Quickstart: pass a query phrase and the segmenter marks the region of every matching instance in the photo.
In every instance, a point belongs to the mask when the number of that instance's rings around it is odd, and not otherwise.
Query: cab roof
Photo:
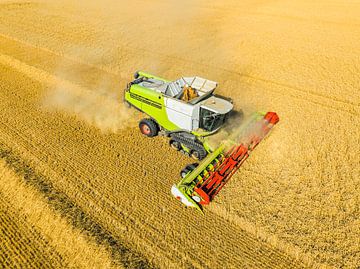
[[[200,106],[203,108],[207,109],[216,113],[223,114],[227,113],[233,109],[233,104],[226,100],[225,99],[214,96],[210,96],[210,97],[200,102]]]

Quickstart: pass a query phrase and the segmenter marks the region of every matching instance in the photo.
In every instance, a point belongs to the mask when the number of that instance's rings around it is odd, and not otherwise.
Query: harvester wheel
[[[142,119],[139,124],[139,128],[141,132],[141,133],[149,137],[153,137],[157,135],[159,131],[159,129],[156,123],[156,122],[151,119]]]
[[[183,179],[189,172],[192,172],[198,165],[198,163],[192,163],[194,164],[190,164],[186,166],[182,171],[181,169],[180,175]]]
[[[181,145],[178,141],[172,140],[171,139],[169,143],[172,148],[178,151],[181,149]]]
[[[204,149],[200,149],[198,150],[195,149],[191,151],[191,157],[196,160],[199,161],[197,160],[202,160],[206,155],[206,151]]]
[[[181,178],[185,178],[186,176],[190,171],[185,168],[186,169],[181,170],[180,174]]]
[[[192,163],[194,164],[187,165],[187,168],[192,171],[200,164],[197,163]]]

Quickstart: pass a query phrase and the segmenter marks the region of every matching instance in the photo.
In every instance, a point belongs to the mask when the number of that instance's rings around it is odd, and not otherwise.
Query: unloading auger
[[[171,188],[172,195],[187,206],[196,208],[201,211],[203,206],[209,204],[229,180],[232,176],[241,166],[249,156],[252,151],[278,122],[280,117],[274,112],[267,112],[266,114],[262,113],[258,113],[254,114],[237,137],[222,142],[220,146],[199,163],[187,165],[180,173],[182,180]]]

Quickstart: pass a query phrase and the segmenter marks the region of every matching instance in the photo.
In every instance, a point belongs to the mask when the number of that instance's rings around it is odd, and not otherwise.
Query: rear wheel
[[[139,128],[142,134],[143,134],[149,137],[153,137],[157,135],[159,131],[158,124],[157,126],[156,122],[151,119],[142,119],[139,124]]]

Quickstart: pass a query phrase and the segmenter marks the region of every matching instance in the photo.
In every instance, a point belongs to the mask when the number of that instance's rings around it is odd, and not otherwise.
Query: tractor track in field
[[[11,66],[21,72],[23,69],[28,70],[24,73],[28,76],[37,80],[42,83],[56,84],[56,82],[59,83],[59,79],[61,83],[68,87],[72,90],[73,89],[78,92],[87,91],[89,90],[73,85],[71,82],[64,81],[56,77],[48,74],[44,71],[35,69],[32,67],[27,68],[26,64],[16,60],[12,64],[10,58],[6,58],[11,65]],[[114,207],[114,204],[105,203],[102,208],[113,208],[112,215],[117,214],[114,212],[119,212],[120,208]],[[146,162],[142,162],[134,159],[132,162],[134,166],[141,168],[146,166]],[[79,187],[79,191],[83,193],[85,192],[85,189],[90,190],[84,183],[83,185]],[[98,193],[93,193],[92,198],[95,202],[102,195]],[[72,167],[71,161],[69,161],[66,166],[70,168]],[[151,175],[161,181],[161,179],[155,174]],[[66,160],[66,155],[61,157],[62,161]],[[79,184],[79,182],[75,179],[73,183],[75,184]],[[72,171],[76,172],[76,168],[74,166]],[[10,126],[6,126],[5,129],[10,129]],[[165,246],[163,250],[165,254],[166,253]],[[27,151],[34,152],[34,149]],[[87,168],[82,167],[84,171]],[[21,134],[19,133],[16,135],[21,136]],[[238,226],[242,229],[245,227]],[[135,219],[131,222],[135,223]],[[124,217],[129,218],[129,215]],[[0,60],[2,59],[0,54]],[[139,230],[143,230],[140,227]],[[213,212],[215,214],[219,213]],[[143,194],[146,195],[146,192]]]
[[[107,231],[103,231],[100,225],[95,222],[83,211],[79,208],[75,210],[76,205],[67,198],[67,195],[58,191],[47,181],[45,181],[45,177],[36,173],[32,168],[4,146],[0,144],[0,157],[6,160],[7,164],[20,175],[25,177],[26,183],[36,187],[41,194],[49,200],[49,204],[59,211],[65,216],[70,219],[71,223],[76,227],[86,231],[101,244],[110,245],[113,257],[116,253],[116,249],[121,253],[120,256],[114,259],[119,261],[126,267],[127,263],[133,264],[134,260],[124,260],[121,254],[130,250],[121,246],[122,244],[112,238],[112,237]],[[277,255],[277,251],[270,248],[266,248],[263,250],[259,250],[263,258],[260,260],[253,260],[254,263],[265,268],[274,262],[272,256]],[[238,241],[242,247],[246,249],[242,257],[251,260],[255,257],[250,254],[252,249],[249,245],[249,237],[244,242]],[[288,259],[279,259],[278,256],[276,268],[288,268]],[[141,268],[146,268],[150,265],[145,265],[142,259],[140,259]],[[103,200],[101,209],[107,208],[110,204],[105,204]],[[257,244],[258,240],[252,238],[250,243]],[[204,266],[202,261],[202,266],[193,264],[196,267],[200,267]],[[242,229],[243,229],[239,223],[234,223]],[[287,265],[281,266],[280,261]],[[114,210],[119,213],[119,207]],[[78,222],[78,216],[81,216],[81,220]],[[298,264],[296,265],[300,268],[304,268]],[[67,213],[71,208],[71,214]],[[99,197],[95,198],[99,201]],[[83,195],[83,190],[80,190]],[[136,258],[135,261],[139,259],[140,258]],[[211,212],[217,214],[219,213]],[[191,224],[196,225],[196,223]],[[205,267],[210,267],[209,265]]]
[[[298,22],[299,21],[306,23],[319,23],[333,25],[337,26],[341,26],[345,28],[351,27],[356,28],[360,26],[360,23],[354,23],[340,22],[328,20],[323,20],[315,18],[310,19],[298,16],[290,15],[283,15],[274,13],[262,12],[252,12],[248,14],[250,15],[261,16],[265,16],[287,20],[293,20]]]
[[[22,264],[38,254],[37,262],[50,263],[41,251],[45,239],[49,241],[48,252],[58,253],[66,264],[83,267],[131,266],[132,261],[144,267],[177,268],[326,268],[355,268],[360,260],[358,245],[359,219],[359,155],[355,146],[359,144],[360,86],[357,76],[360,70],[359,45],[359,2],[347,5],[340,1],[301,2],[270,1],[173,1],[111,1],[106,5],[100,1],[46,1],[0,4],[0,168],[4,172],[0,177],[0,218],[7,233],[21,240],[40,240],[28,246],[16,246],[10,237],[5,254],[0,253],[0,265],[5,257]],[[136,111],[130,118],[135,121],[113,128],[129,115],[120,111],[122,90],[138,67],[151,73],[170,78],[195,74],[219,81],[218,94],[234,98],[235,109],[242,108],[245,113],[266,108],[278,113],[281,120],[272,133],[210,206],[206,207],[204,216],[183,207],[170,195],[170,186],[179,180],[178,171],[192,161],[170,149],[166,138],[145,139],[136,128],[141,115]],[[110,128],[103,134],[105,119],[109,119]]]
[[[32,168],[12,152],[3,145],[0,145],[0,158],[4,159],[9,167],[24,178],[25,183],[37,189],[47,200],[49,205],[50,205],[64,216],[67,217],[73,226],[82,230],[86,233],[95,238],[97,242],[109,248],[113,259],[126,268],[133,268],[134,265],[138,268],[153,268],[146,259],[127,247],[126,244],[115,238],[99,224],[95,221],[84,211],[73,202],[66,194],[55,189],[51,183],[45,179],[43,175],[38,175]]]
[[[103,199],[103,194],[97,192],[86,184],[79,180],[78,170],[80,166],[74,167],[71,161],[66,162],[66,155],[58,156],[66,166],[67,168],[74,176],[67,180],[73,184],[68,185],[68,182],[64,181],[63,177],[43,163],[36,155],[35,157],[36,150],[31,147],[26,147],[22,149],[22,146],[16,145],[12,145],[24,154],[29,158],[29,162],[33,162],[36,167],[40,170],[47,170],[51,178],[50,184],[53,184],[55,180],[57,184],[55,192],[59,192],[57,190],[62,190],[61,195],[66,187],[71,188],[73,192],[72,194],[77,193],[81,193],[83,200],[90,204],[95,212],[106,212],[108,217],[121,223],[125,226],[128,221],[131,228],[138,227],[137,231],[140,235],[142,231],[150,230],[157,231],[145,223],[141,223],[136,220],[136,216],[124,213],[121,208],[115,208],[110,199]],[[157,248],[157,251],[162,253],[163,257],[167,257],[169,260],[175,254],[171,253],[169,254],[168,249],[164,248]],[[143,244],[150,246],[153,242],[146,237],[137,238]],[[6,136],[9,138],[4,140],[9,144],[12,136],[7,135],[3,132],[1,132],[2,139]],[[113,247],[112,244],[113,239],[106,236],[105,240],[111,240],[107,242]],[[97,235],[90,230],[90,234],[97,240]],[[78,228],[82,229],[84,228],[83,223],[80,223]],[[29,142],[24,136],[22,142]],[[15,137],[21,137],[21,133],[17,133]],[[115,243],[113,251],[119,247]],[[66,207],[65,210],[60,209],[60,212],[64,213],[66,211]],[[100,243],[104,239],[100,235]],[[4,129],[11,130],[8,126]],[[20,160],[17,156],[14,160]],[[124,248],[120,248],[120,252],[122,252]],[[67,217],[71,217],[76,218],[76,215]],[[96,226],[101,227],[95,222],[94,222]],[[83,215],[85,213],[79,213],[79,215]],[[95,227],[95,231],[100,228]],[[104,233],[109,233],[105,229]],[[37,153],[41,156],[41,152]],[[68,203],[72,203],[70,199]],[[17,132],[14,128],[13,131]]]
[[[89,191],[88,195],[93,196],[90,200],[93,200],[95,204],[100,202],[102,204],[101,208],[107,210],[107,211],[111,209],[110,216],[116,216],[121,209],[122,208],[116,207],[115,208],[113,204],[109,204],[109,199],[105,200],[99,199],[100,194],[93,193],[94,189],[90,191],[87,186],[84,185],[76,188],[80,191],[84,193],[85,188]],[[75,175],[79,174],[78,169],[85,170],[88,168],[84,166],[82,168],[80,163],[76,165],[78,166],[72,168],[71,160],[68,162],[66,162],[66,156],[72,156],[68,154],[58,157],[61,159],[65,166],[72,170],[71,173]],[[27,141],[27,139],[15,129],[13,128],[9,128],[9,124],[8,126],[4,126],[4,129],[9,131],[9,130],[13,129],[13,132],[15,132],[15,137],[19,137],[23,136],[23,141]],[[196,263],[197,257],[192,257],[193,266],[198,267],[201,265],[199,264],[205,265],[203,260],[199,260]],[[264,266],[272,261],[264,257],[265,261],[262,262],[253,260],[253,262],[258,264]],[[169,242],[163,241],[164,248],[163,249],[165,257],[166,250],[169,246]],[[27,152],[33,154],[36,152],[36,149],[30,147],[30,148],[26,149]],[[78,185],[80,181],[78,177],[73,179],[73,184]],[[59,182],[64,181],[58,176],[54,176],[51,180],[59,180]],[[251,237],[244,237],[248,239],[246,239],[243,244],[244,246],[248,244]],[[268,249],[261,253],[265,254],[268,253],[274,253]],[[249,250],[244,250],[244,254],[248,253],[251,249],[251,247],[245,247]],[[8,144],[14,136],[10,135],[7,140]],[[164,195],[159,197],[162,199],[166,199],[167,193],[161,195]],[[148,190],[143,190],[142,195],[146,196]],[[49,77],[43,74],[39,77],[45,78],[47,80]],[[140,224],[135,220],[139,217],[135,216],[135,219],[131,222]],[[173,252],[171,255],[173,255],[176,253],[176,249],[174,245]],[[248,259],[252,259],[253,255],[247,254]],[[196,221],[192,222],[192,226],[196,227]],[[158,178],[155,173],[150,176]],[[192,255],[186,252],[186,255],[191,257]],[[41,151],[37,154],[44,155]],[[142,238],[141,240],[144,240],[146,243],[146,238]],[[238,263],[241,264],[241,260],[238,260]],[[208,264],[207,267],[211,267],[211,264]],[[150,240],[148,243],[149,244],[153,243]],[[45,81],[40,79],[41,83]],[[158,231],[154,230],[152,231],[155,233]],[[141,165],[138,166],[140,167],[139,172],[141,169]],[[281,269],[281,266],[279,265],[277,266]],[[142,165],[146,164],[144,161]],[[282,268],[286,268],[288,266],[285,266]],[[179,258],[180,260],[185,257]],[[115,171],[111,172],[115,174]],[[142,229],[140,227],[139,231]],[[254,243],[258,241],[253,241]],[[282,260],[281,258],[277,260]],[[232,240],[230,238],[228,240]],[[287,260],[288,258],[284,259]],[[31,142],[28,143],[31,144]],[[73,191],[76,192],[76,190]],[[158,193],[161,194],[161,192]]]
[[[85,200],[89,201],[90,198],[95,203],[96,200],[98,206],[101,205],[100,208],[107,211],[111,208],[113,209],[111,215],[112,216],[117,219],[120,212],[121,212],[121,208],[117,208],[112,204],[108,202],[111,202],[107,199],[105,200],[101,199],[101,195],[100,194],[93,197],[89,197]],[[265,261],[259,261],[257,260],[253,262],[263,266],[266,267],[274,261],[271,258],[269,259],[265,257],[267,256],[271,257],[271,254],[278,255],[274,253],[271,249],[265,249],[265,250],[261,252],[264,257]],[[83,196],[85,194],[92,195],[83,189],[91,190],[87,186],[83,184],[78,190]],[[248,247],[250,238],[247,238],[241,245],[246,249],[248,249],[251,253],[252,249]],[[53,173],[51,173],[53,178],[51,179],[62,183],[61,176],[56,175]],[[250,260],[253,260],[253,255],[249,254],[248,255],[246,250],[243,256]],[[36,151],[33,149],[29,148],[24,150],[29,154],[33,155]],[[203,267],[200,264],[204,265],[203,261],[199,264],[192,264],[196,267]],[[77,185],[79,184],[79,180],[75,177],[73,183]],[[287,265],[282,267],[281,264],[278,264],[277,268],[287,268]],[[67,167],[71,167],[71,162],[63,164]],[[19,158],[15,157],[15,163],[19,163]],[[251,239],[252,243],[255,244],[258,242],[254,239]],[[282,260],[286,265],[288,258]],[[139,224],[137,221],[133,220],[132,223],[135,224]],[[171,252],[169,258],[174,255],[175,252]],[[73,171],[75,175],[77,169],[74,167]],[[129,220],[130,215],[126,216],[128,222]],[[36,167],[41,167],[41,165],[37,163]],[[9,136],[9,139],[5,139],[8,141],[13,136]],[[192,225],[196,226],[196,222],[193,222]],[[143,196],[147,194],[145,189]],[[142,240],[146,241],[146,238],[142,238]],[[152,242],[150,240],[149,244],[150,246]],[[278,262],[283,259],[277,259]],[[71,185],[72,189],[75,185]],[[239,228],[243,229],[240,225]],[[2,131],[2,137],[4,134]],[[167,248],[169,245],[167,242]],[[142,230],[144,227],[139,229]],[[34,156],[36,159],[38,158]],[[81,226],[78,228],[82,228]],[[239,243],[242,241],[238,241]],[[166,253],[168,252],[164,252],[164,254]],[[93,192],[93,190],[90,191]],[[51,169],[46,169],[49,170]],[[120,221],[122,220],[117,220]],[[211,266],[206,266],[209,267]]]
[[[31,66],[28,66],[17,60],[12,61],[10,57],[0,55],[0,61],[11,64],[10,66],[30,77],[42,83],[53,85],[57,85],[60,84],[65,86],[64,90],[67,89],[71,89],[71,91],[75,91],[79,94],[82,94],[83,92],[87,92],[91,94],[91,92],[87,90],[74,85],[64,80],[60,79],[55,76],[51,75],[44,71]],[[93,201],[97,201],[103,195],[95,192],[91,189],[74,178],[73,183],[78,186],[78,190],[84,193],[88,193]],[[109,201],[103,201],[102,209],[108,210],[112,209],[111,214],[114,216],[122,211],[120,208],[113,208],[115,207],[107,202]],[[130,222],[139,226],[138,232],[143,230],[144,223],[137,223],[136,219],[132,219],[128,214],[127,216],[123,216],[123,219],[130,219]],[[11,130],[15,131],[17,137],[23,137],[24,141],[26,141],[25,137],[15,129],[8,125],[9,126],[4,126],[4,130]],[[164,256],[172,255],[174,254],[167,254],[168,252],[166,250],[167,246],[165,241],[162,242],[164,246],[162,250]],[[72,166],[71,160],[66,164],[69,168],[73,167],[73,171],[76,173],[77,169]],[[66,160],[66,154],[60,157],[63,161]],[[35,149],[28,150],[28,152],[35,152]],[[87,167],[81,167],[81,168],[85,171]],[[142,238],[141,240],[146,241],[146,238]],[[135,166],[137,162],[133,162]],[[79,163],[77,167],[79,168]]]
[[[121,209],[115,205],[108,199],[104,199],[100,193],[95,194],[97,192],[94,192],[94,197],[88,197],[91,199],[98,202],[102,205],[101,208],[105,208],[107,209],[112,208],[114,213],[110,215],[115,218],[116,215],[121,214]],[[272,263],[272,255],[278,255],[276,249],[275,251],[271,248],[266,248],[262,250],[258,250],[263,257],[262,261],[256,261],[261,265],[265,267]],[[249,243],[256,244],[257,240],[259,240],[254,237],[246,237],[246,239],[238,241],[247,250],[244,254],[247,254],[247,251],[251,252],[251,248],[246,247]],[[240,223],[243,223],[243,221],[239,222],[233,221],[237,218],[232,218],[232,223],[238,227],[242,230],[246,231],[255,236],[255,232],[248,226],[241,225]],[[206,209],[207,215],[210,212],[223,218],[228,219],[222,210],[223,214],[219,213],[218,209],[215,211],[210,209]],[[90,194],[86,191],[84,191],[84,188],[90,189],[86,185],[82,185],[82,187],[78,189],[82,194],[86,193]],[[252,255],[246,255],[242,256],[250,260],[252,259]],[[24,151],[35,153],[36,152],[32,149],[28,149]],[[67,167],[71,167],[71,162],[63,164]],[[55,179],[58,181],[59,176],[53,175],[53,179]],[[278,265],[278,268],[287,268],[287,265],[284,266]],[[133,219],[132,224],[136,225],[137,222]],[[196,222],[191,222],[192,226],[196,226]],[[76,167],[74,167],[72,172],[76,173]],[[159,177],[155,174],[152,174],[153,178]],[[126,215],[126,219],[132,218],[128,215]],[[284,253],[286,253],[286,249],[284,247]],[[285,264],[287,259],[283,259]],[[147,165],[144,161],[142,164]],[[156,179],[161,180],[161,177]],[[140,167],[141,169],[141,165],[137,165]],[[72,185],[68,187],[74,187]],[[146,193],[142,194],[146,196]],[[76,181],[72,182],[75,184]],[[142,240],[147,240],[143,238]],[[17,157],[14,158],[17,160]],[[162,199],[163,197],[159,197]],[[142,229],[146,227],[140,228]],[[93,190],[90,191],[93,192]],[[153,231],[156,232],[156,230]],[[226,240],[226,238],[223,239]],[[286,246],[289,247],[289,245]],[[175,251],[175,249],[172,250]]]
[[[71,56],[64,53],[59,52],[43,47],[32,44],[23,40],[17,39],[17,38],[0,33],[0,38],[2,39],[11,41],[15,43],[20,44],[27,47],[37,49],[46,53],[51,54],[64,59],[71,61],[80,65],[84,65],[89,67],[90,68],[97,69],[113,75],[116,76],[122,75],[114,71],[114,70],[103,65],[97,64],[99,65],[92,64],[81,60],[75,57],[71,57]]]
[[[169,60],[173,61],[174,59],[183,63],[183,64],[190,63],[200,66],[206,66],[214,70],[220,70],[233,75],[239,79],[244,78],[260,83],[269,84],[283,89],[287,89],[286,94],[290,97],[299,100],[310,102],[315,105],[336,110],[337,111],[348,113],[355,116],[360,116],[360,103],[343,100],[337,97],[330,97],[323,94],[290,85],[279,81],[275,81],[257,76],[244,74],[236,71],[209,64],[205,64],[192,60],[190,60],[176,56],[167,55],[156,51],[151,51],[145,48],[126,47],[130,54],[135,55],[140,50],[152,54],[158,55]],[[103,71],[116,77],[124,79],[123,75],[118,72],[104,66],[91,64],[65,54],[56,52],[47,48],[40,47],[7,35],[0,33],[0,38],[6,39],[33,48],[61,57],[79,64]],[[278,95],[283,95],[285,91],[278,90],[273,88],[270,90]]]

